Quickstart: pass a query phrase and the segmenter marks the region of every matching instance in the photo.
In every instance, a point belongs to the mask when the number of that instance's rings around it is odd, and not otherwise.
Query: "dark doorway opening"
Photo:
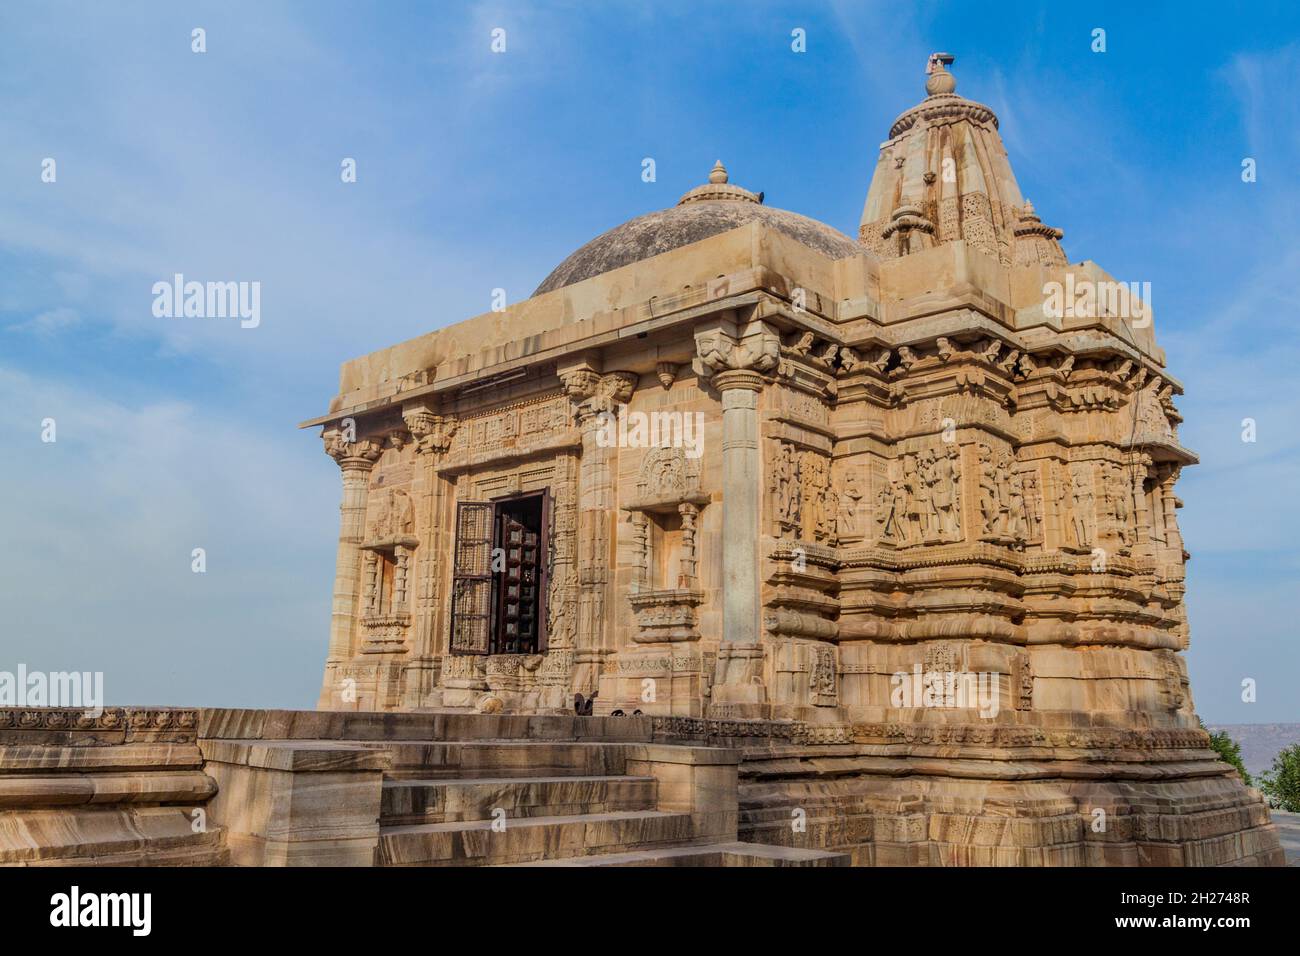
[[[546,491],[487,502],[461,501],[458,506],[451,622],[451,649],[453,653],[492,654],[534,654],[546,650],[546,599],[549,557],[550,498]]]
[[[495,503],[495,556],[494,597],[494,625],[490,653],[537,653],[541,646],[542,629],[542,588],[546,558],[544,552],[543,495],[535,494]]]

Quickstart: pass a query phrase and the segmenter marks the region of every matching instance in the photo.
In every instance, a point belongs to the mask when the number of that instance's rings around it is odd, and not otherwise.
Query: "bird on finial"
[[[951,94],[955,91],[956,83],[955,79],[946,67],[955,61],[955,56],[948,53],[936,52],[931,54],[927,63],[926,72],[928,76],[926,87],[927,94],[932,96],[936,95]]]
[[[716,161],[709,175],[709,182],[713,184],[724,184],[728,182],[728,173],[720,159]]]

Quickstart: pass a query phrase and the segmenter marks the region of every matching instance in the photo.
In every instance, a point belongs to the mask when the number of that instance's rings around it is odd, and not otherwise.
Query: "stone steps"
[[[531,817],[552,817],[655,808],[657,787],[653,777],[608,775],[600,776],[490,777],[448,780],[434,779],[389,779],[384,781],[381,808],[381,825],[403,825],[485,820],[491,819],[494,810],[504,810],[508,820]]]
[[[780,848],[747,854],[736,848],[736,769],[741,755],[730,748],[654,743],[649,722],[639,719],[498,718],[486,715],[209,712],[204,723],[211,734],[199,737],[207,771],[218,783],[213,819],[228,826],[227,842],[238,865],[425,866],[488,866],[609,856],[609,865],[819,865],[822,858]]]
[[[850,856],[846,853],[736,842],[693,846],[659,848],[514,864],[520,866],[596,867],[601,866],[626,867],[677,867],[681,866],[718,867],[838,867],[851,865]]]
[[[375,863],[382,866],[463,866],[509,864],[561,859],[610,851],[624,852],[654,847],[664,848],[689,844],[695,836],[691,814],[653,810],[635,810],[548,817],[505,818],[505,830],[493,831],[493,819],[381,827]]]
[[[626,767],[626,748],[618,744],[538,741],[394,741],[381,744],[353,741],[352,746],[381,748],[393,756],[387,776],[396,779],[445,779],[622,775]]]

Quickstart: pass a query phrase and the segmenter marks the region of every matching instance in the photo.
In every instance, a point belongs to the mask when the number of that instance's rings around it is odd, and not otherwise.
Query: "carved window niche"
[[[699,639],[697,610],[704,596],[698,585],[698,522],[701,511],[710,498],[700,490],[700,460],[688,457],[682,448],[651,449],[641,466],[636,499],[624,507],[631,516],[634,557],[633,589],[628,597],[635,614],[638,629],[634,639],[639,643],[666,643]]]
[[[414,534],[414,509],[408,493],[399,489],[390,491],[381,498],[366,528],[366,537],[361,546],[363,558],[362,602],[363,653],[399,652],[406,649],[406,641],[411,623],[412,588],[414,583],[414,557],[418,541]]]

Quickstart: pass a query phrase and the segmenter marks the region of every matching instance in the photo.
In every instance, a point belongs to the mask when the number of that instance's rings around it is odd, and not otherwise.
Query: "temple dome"
[[[829,226],[799,214],[763,205],[763,196],[728,183],[728,174],[719,160],[709,175],[709,182],[686,192],[675,206],[634,218],[592,239],[559,264],[533,292],[534,297],[661,254],[753,222],[760,222],[833,259],[842,259],[864,252],[853,239]]]

